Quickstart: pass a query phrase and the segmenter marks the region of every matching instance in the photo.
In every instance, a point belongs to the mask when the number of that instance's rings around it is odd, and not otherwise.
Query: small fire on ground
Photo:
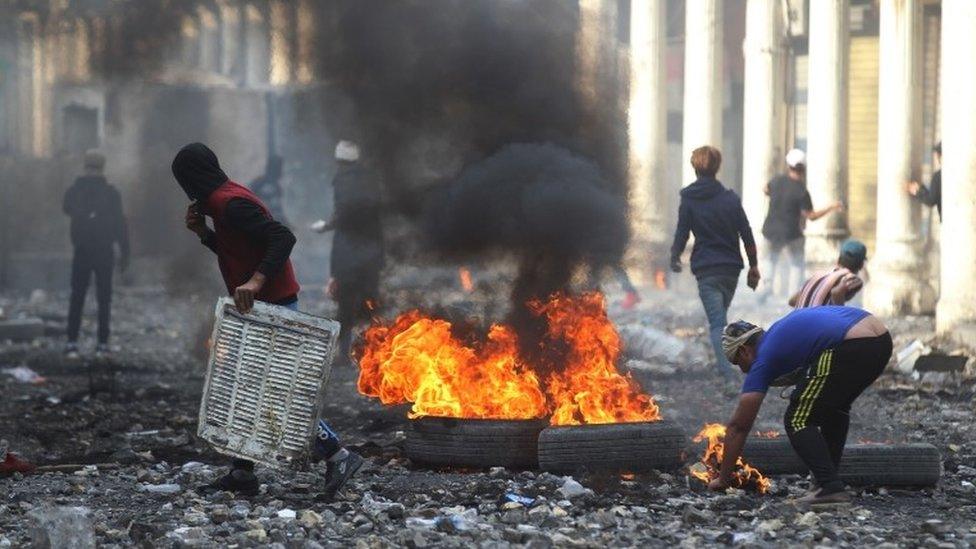
[[[658,406],[629,375],[621,374],[616,367],[621,347],[619,335],[606,313],[604,297],[598,293],[587,293],[577,296],[557,294],[545,301],[532,301],[525,306],[533,317],[545,320],[546,330],[539,344],[543,352],[538,356],[560,356],[559,368],[527,363],[519,353],[519,336],[512,326],[495,323],[480,340],[461,339],[453,333],[451,323],[416,310],[403,313],[390,324],[376,324],[365,331],[363,344],[357,353],[360,369],[358,388],[361,393],[389,405],[412,403],[409,418],[428,416],[497,419],[533,419],[549,417],[551,425],[570,425],[654,421],[661,420]]]
[[[707,446],[700,462],[691,467],[690,474],[706,483],[718,478],[724,454],[724,446],[725,426],[718,424],[706,424],[702,430],[693,438],[696,443],[707,439]],[[737,461],[735,469],[733,473],[731,486],[739,489],[755,491],[761,494],[767,493],[771,481],[762,475],[760,471],[746,463],[740,456]]]

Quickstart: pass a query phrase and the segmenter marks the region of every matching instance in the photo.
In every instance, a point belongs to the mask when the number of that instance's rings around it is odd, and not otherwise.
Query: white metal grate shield
[[[208,368],[199,415],[198,435],[221,453],[262,463],[276,468],[302,467],[307,463],[309,447],[336,349],[336,342],[340,326],[338,322],[293,311],[282,307],[257,302],[251,313],[244,315],[238,313],[231,299],[224,297],[217,302]]]

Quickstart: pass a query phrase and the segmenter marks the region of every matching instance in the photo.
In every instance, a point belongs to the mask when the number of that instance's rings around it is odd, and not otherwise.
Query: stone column
[[[692,150],[704,145],[709,145],[722,149],[722,117],[724,73],[723,60],[723,0],[686,0],[683,118],[682,186],[688,185],[696,179],[689,162]]]
[[[849,34],[848,30],[849,0],[819,0],[809,3],[810,22],[809,27],[809,72],[807,126],[808,151],[807,182],[815,209],[822,209],[837,201],[847,201],[847,143]],[[834,212],[808,225],[806,247],[808,264],[827,265],[836,261],[839,243],[849,235],[846,212]]]
[[[631,61],[628,117],[629,177],[630,208],[633,234],[631,245],[631,272],[641,282],[650,281],[655,267],[666,268],[669,240],[673,232],[672,211],[675,207],[666,175],[667,144],[666,29],[666,3],[633,1],[630,27]]]
[[[866,305],[873,313],[889,316],[893,315],[930,313],[934,311],[935,295],[927,280],[921,234],[919,204],[908,195],[904,187],[908,181],[920,179],[921,147],[921,101],[922,81],[919,61],[921,52],[920,5],[919,0],[882,0],[880,7],[878,148],[880,152],[878,166],[876,250],[871,269],[872,279],[867,288]]]
[[[743,190],[743,205],[757,235],[765,216],[767,205],[767,198],[764,192],[765,185],[784,165],[784,83],[785,40],[781,0],[748,0],[746,15],[746,33],[743,49],[745,64],[744,87]]]
[[[936,314],[938,332],[951,334],[969,344],[976,344],[976,101],[976,72],[962,68],[971,66],[973,54],[976,50],[976,3],[969,0],[942,0],[942,86],[941,90],[943,158],[942,177],[943,226],[942,235],[941,294]]]

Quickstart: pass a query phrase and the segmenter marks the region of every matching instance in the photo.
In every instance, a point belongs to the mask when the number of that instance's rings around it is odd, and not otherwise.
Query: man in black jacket
[[[98,353],[108,353],[109,347],[112,277],[115,259],[114,245],[118,244],[120,255],[120,268],[124,273],[129,261],[129,241],[119,193],[114,187],[108,184],[103,174],[105,157],[94,151],[88,151],[84,158],[84,172],[65,193],[62,210],[70,217],[71,239],[74,249],[71,278],[71,293],[68,317],[66,356],[76,358],[78,353],[77,342],[80,330],[81,316],[88,286],[94,272],[98,307]]]
[[[340,141],[335,150],[335,157],[338,163],[338,170],[333,180],[334,214],[330,222],[318,221],[311,227],[318,232],[334,230],[330,264],[331,270],[329,292],[338,305],[338,313],[341,330],[339,344],[340,360],[348,361],[352,338],[352,331],[356,323],[370,318],[378,296],[379,277],[384,263],[384,250],[380,211],[380,189],[377,181],[360,162],[358,145],[349,141]]]
[[[710,337],[716,357],[719,372],[728,380],[735,380],[734,370],[722,351],[722,332],[727,322],[727,312],[734,294],[743,265],[739,243],[740,237],[745,247],[750,267],[746,284],[754,290],[757,286],[760,278],[757,262],[755,242],[751,228],[738,196],[731,190],[725,188],[715,177],[721,163],[721,155],[717,148],[706,146],[692,151],[691,162],[698,179],[682,191],[677,226],[671,251],[671,266],[674,273],[682,270],[680,257],[686,246],[690,233],[694,233],[695,241],[691,257],[691,269],[698,282],[699,294],[710,326]]]

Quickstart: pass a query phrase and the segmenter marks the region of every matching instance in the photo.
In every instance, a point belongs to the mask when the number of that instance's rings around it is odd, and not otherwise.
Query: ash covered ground
[[[54,507],[86,507],[93,534],[100,546],[429,547],[582,546],[812,545],[961,547],[976,545],[976,441],[973,436],[974,382],[960,373],[915,380],[890,371],[855,404],[850,441],[931,442],[943,453],[945,473],[938,488],[917,490],[869,489],[856,491],[853,506],[816,513],[797,511],[786,499],[805,493],[807,482],[798,476],[776,477],[770,494],[708,493],[682,469],[629,477],[584,474],[573,480],[537,471],[434,471],[414,466],[401,455],[407,422],[405,408],[386,408],[357,394],[353,367],[333,369],[325,414],[345,438],[345,443],[369,460],[336,502],[318,501],[324,470],[282,473],[260,468],[261,496],[239,499],[227,493],[203,496],[194,489],[220,474],[228,461],[194,437],[205,362],[205,347],[214,296],[168,298],[160,289],[120,288],[115,296],[114,342],[121,349],[106,361],[62,359],[65,295],[2,296],[7,317],[27,314],[44,317],[52,335],[25,343],[0,342],[0,369],[26,365],[47,379],[43,384],[24,383],[0,374],[0,435],[16,451],[40,465],[77,464],[88,468],[0,479],[0,547],[28,545],[36,533],[34,516]],[[704,318],[694,291],[648,292],[636,311],[621,311],[609,286],[610,314],[625,333],[647,325],[679,337],[657,346],[660,357],[628,362],[646,390],[655,395],[664,416],[681,424],[689,437],[690,455],[697,452],[690,439],[706,422],[725,422],[734,405],[735,390],[710,371]],[[473,294],[460,291],[453,269],[402,269],[387,286],[385,314],[423,304],[478,317],[500,317],[510,273],[479,273]],[[930,318],[888,319],[897,348],[917,338],[934,343]],[[766,306],[741,291],[729,314],[768,322],[786,310]],[[779,431],[786,401],[771,392],[755,428]],[[304,310],[329,316],[332,305],[310,289],[302,294]],[[529,505],[504,501],[506,493],[534,499]]]

